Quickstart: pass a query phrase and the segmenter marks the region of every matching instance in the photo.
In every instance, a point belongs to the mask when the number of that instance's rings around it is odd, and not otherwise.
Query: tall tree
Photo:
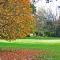
[[[46,25],[47,17],[47,12],[42,8],[40,8],[37,13],[36,16],[37,14],[37,21],[36,25],[37,29],[36,30],[38,33],[38,35],[43,35],[44,37],[44,33],[46,29]]]
[[[43,36],[47,35],[48,36],[52,36],[55,32],[55,21],[54,20],[55,18],[50,9],[49,8],[49,12],[45,12],[47,11],[45,9],[41,7],[41,9],[40,7],[37,13],[37,21],[36,26],[37,24],[37,29],[38,35],[43,35]]]
[[[1,38],[5,39],[3,38],[8,39],[13,39],[20,38],[24,37],[28,35],[32,32],[33,32],[34,26],[34,21],[35,23],[34,18],[32,15],[32,10],[31,5],[29,0],[0,0],[0,38]]]

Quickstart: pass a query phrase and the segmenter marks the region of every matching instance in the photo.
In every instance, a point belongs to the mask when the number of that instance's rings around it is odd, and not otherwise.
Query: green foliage
[[[36,7],[33,5],[35,4],[31,4],[32,9],[32,13],[35,14],[36,12]]]

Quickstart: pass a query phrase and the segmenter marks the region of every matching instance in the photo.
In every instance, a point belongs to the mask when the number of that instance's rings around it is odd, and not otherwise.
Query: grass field
[[[24,49],[22,48],[29,49],[44,49],[51,50],[60,51],[60,40],[40,40],[28,39],[19,39],[15,41],[10,41],[0,40],[0,49],[6,48],[10,48],[14,49],[12,48],[19,49]]]
[[[0,49],[27,49],[31,50],[29,49],[34,50],[43,50],[48,51],[47,57],[48,56],[50,58],[55,58],[53,59],[49,59],[52,60],[60,60],[60,40],[59,39],[57,40],[42,40],[28,39],[17,39],[16,41],[12,41],[0,40]]]
[[[21,39],[30,39],[41,40],[60,40],[60,37],[50,37],[44,36],[46,37],[37,36],[34,36],[30,37],[26,37]]]

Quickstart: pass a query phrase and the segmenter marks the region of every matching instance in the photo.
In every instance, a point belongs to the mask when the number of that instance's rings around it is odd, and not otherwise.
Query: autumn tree
[[[5,39],[13,39],[20,38],[24,37],[28,35],[34,31],[34,27],[35,25],[34,22],[35,24],[34,16],[32,16],[32,10],[31,5],[29,0],[0,0],[0,38]]]

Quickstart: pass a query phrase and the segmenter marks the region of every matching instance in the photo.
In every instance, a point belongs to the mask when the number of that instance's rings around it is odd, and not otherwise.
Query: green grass
[[[25,49],[38,50],[44,50],[49,52],[45,55],[43,55],[47,58],[54,58],[49,60],[60,60],[60,40],[42,40],[28,39],[18,39],[15,41],[10,41],[0,40],[0,49],[4,49],[2,50],[7,49]]]
[[[56,44],[44,44],[42,43],[38,44],[26,43],[19,43],[21,44],[17,43],[6,43],[0,42],[0,48],[17,48],[15,49],[20,48],[25,48],[30,49],[28,48],[35,49],[59,49],[60,50],[59,46],[60,48],[60,45]]]
[[[26,37],[21,39],[34,39],[45,40],[58,40],[56,39],[60,40],[60,37],[48,37],[44,36],[46,37],[37,36],[34,36],[30,37]]]
[[[51,50],[51,49],[56,51],[60,51],[60,40],[55,40],[57,41],[51,40],[46,41],[48,40],[39,40],[29,39],[31,40],[27,39],[20,39],[19,41],[19,39],[15,41],[12,41],[8,42],[10,41],[0,40],[0,49],[4,49],[5,47],[5,49],[9,48],[14,49],[24,49],[22,48],[27,49],[40,49],[47,50]]]

